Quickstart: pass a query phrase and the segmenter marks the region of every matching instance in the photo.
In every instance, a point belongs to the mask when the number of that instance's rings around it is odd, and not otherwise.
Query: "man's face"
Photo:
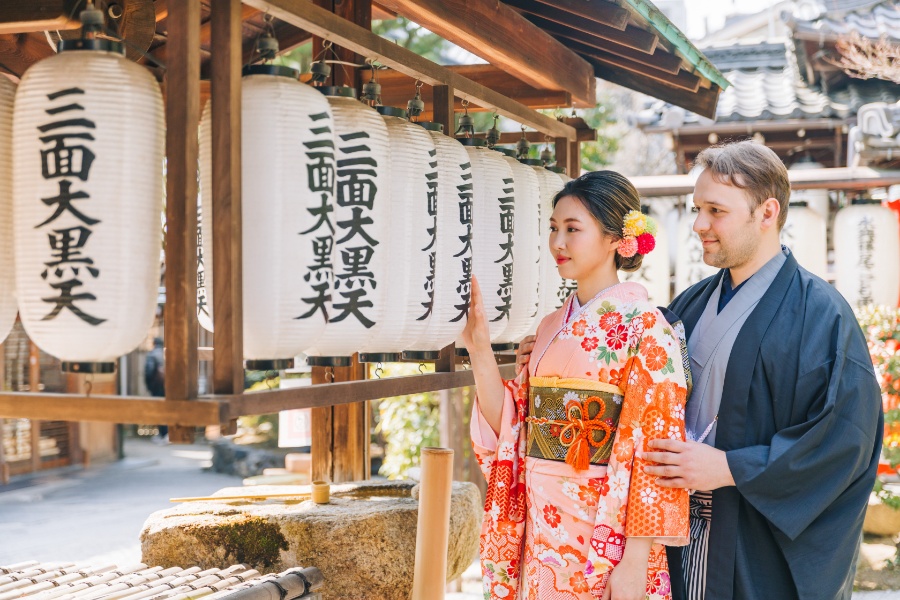
[[[744,190],[732,185],[716,182],[709,170],[705,170],[699,177],[695,186],[693,201],[696,218],[693,228],[702,241],[704,262],[718,268],[739,268],[752,259],[759,249],[762,235],[758,213],[762,207],[751,213],[749,200]]]

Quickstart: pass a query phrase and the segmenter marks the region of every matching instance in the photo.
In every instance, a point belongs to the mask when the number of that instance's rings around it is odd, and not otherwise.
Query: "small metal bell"
[[[413,99],[409,100],[407,104],[407,110],[410,120],[414,120],[424,111],[425,105],[423,100],[421,99],[420,86],[417,85],[416,89],[416,93]]]
[[[491,147],[495,145],[500,141],[501,133],[498,127],[499,116],[494,115],[494,123],[492,127],[487,131],[486,138],[488,146]]]
[[[279,45],[277,39],[269,35],[266,35],[259,38],[256,45],[256,51],[259,59],[264,60],[270,60],[276,57],[279,49]]]
[[[525,135],[524,128],[522,132],[522,137],[518,140],[516,148],[517,152],[517,158],[521,159],[527,157],[530,148],[530,144]]]
[[[472,117],[467,113],[460,116],[458,128],[456,132],[457,134],[461,133],[467,137],[474,137],[474,121]]]
[[[362,92],[362,99],[371,103],[377,103],[380,98],[382,86],[373,78],[363,85]]]
[[[320,60],[315,62],[311,65],[312,82],[316,84],[323,84],[330,77],[332,70],[331,66],[325,62],[324,57]]]
[[[81,12],[79,17],[82,24],[82,33],[83,37],[91,37],[92,34],[102,30],[105,22],[104,15],[102,11],[95,7],[94,2],[88,2],[86,8]]]
[[[540,159],[545,166],[549,164],[553,159],[553,155],[549,147],[550,146],[545,146],[543,150],[541,151],[540,155]]]

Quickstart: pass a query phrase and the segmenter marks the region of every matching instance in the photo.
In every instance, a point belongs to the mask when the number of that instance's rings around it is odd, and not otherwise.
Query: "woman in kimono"
[[[671,597],[664,545],[685,545],[688,540],[688,492],[659,486],[643,470],[647,440],[658,438],[683,439],[687,385],[680,336],[660,311],[649,304],[646,290],[638,283],[618,281],[617,270],[635,270],[654,245],[655,223],[640,212],[639,195],[626,178],[612,171],[599,171],[572,180],[555,196],[550,224],[550,248],[562,277],[577,281],[577,289],[558,310],[544,318],[537,330],[535,347],[528,366],[515,380],[502,381],[492,352],[480,289],[474,280],[471,310],[463,338],[469,353],[478,393],[470,426],[473,445],[488,486],[480,545],[485,599],[663,599]]]

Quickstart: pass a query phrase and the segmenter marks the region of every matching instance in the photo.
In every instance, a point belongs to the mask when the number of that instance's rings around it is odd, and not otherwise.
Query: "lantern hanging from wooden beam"
[[[144,340],[155,316],[160,272],[160,218],[163,197],[164,117],[162,96],[157,82],[146,69],[124,58],[122,43],[90,38],[103,19],[99,11],[87,10],[82,13],[85,38],[60,42],[58,54],[34,64],[23,76],[16,95],[14,117],[14,217],[17,289],[21,319],[28,336],[44,351],[60,359],[65,371],[112,372],[117,358],[131,351]]]
[[[483,295],[485,313],[492,342],[500,336],[508,325],[512,304],[514,265],[514,236],[515,206],[513,178],[512,170],[502,156],[484,146],[484,141],[476,138],[465,138],[460,140],[465,146],[471,161],[474,187],[473,212],[473,274],[477,279]],[[501,347],[506,350],[512,346],[505,344]],[[460,339],[456,345],[464,347]]]
[[[667,306],[671,300],[671,276],[668,243],[668,237],[665,227],[657,227],[655,248],[642,258],[641,266],[638,270],[630,272],[622,271],[620,275],[623,281],[630,281],[642,284],[647,289],[649,302],[656,306]],[[644,205],[641,210],[646,214],[651,214],[651,207]],[[659,223],[661,219],[654,215],[653,218]]]
[[[537,176],[531,167],[521,163],[515,157],[515,151],[502,149],[503,158],[511,168],[514,180],[515,218],[514,240],[515,244],[514,265],[514,279],[512,295],[512,307],[507,328],[500,335],[496,343],[518,343],[528,332],[537,315],[539,304],[540,251],[539,218],[541,197]]]
[[[838,211],[834,224],[835,265],[836,269],[836,287],[852,306],[859,307],[872,304],[895,306],[900,295],[900,241],[896,213],[881,205],[880,200],[864,199],[854,199],[851,205]]]
[[[361,362],[396,362],[427,329],[431,318],[435,292],[434,287],[437,233],[437,190],[438,168],[434,143],[428,132],[407,120],[405,110],[393,107],[379,106],[375,109],[381,114],[388,131],[390,146],[390,233],[382,243],[392,260],[384,284],[387,305],[391,308],[359,349]],[[430,360],[438,358],[440,348],[432,348],[419,359]]]
[[[309,364],[316,366],[348,366],[352,355],[364,344],[376,336],[389,311],[397,309],[388,305],[389,270],[408,257],[391,255],[391,151],[388,130],[383,118],[373,109],[356,100],[356,90],[348,87],[322,87],[317,89],[327,97],[334,119],[336,151],[336,190],[333,223],[335,229],[334,242],[334,283],[331,294],[332,307],[325,330],[313,346],[305,351]]]
[[[13,206],[12,183],[13,176],[12,155],[12,142],[13,110],[16,87],[8,78],[0,76],[0,171],[0,244],[0,344],[4,341],[13,327],[17,312],[15,289],[15,271],[13,233]]]
[[[420,360],[433,357],[433,351],[453,343],[465,327],[471,295],[474,184],[470,159],[464,147],[454,139],[442,133],[442,125],[435,123],[419,123],[430,135],[435,147],[438,172],[437,183],[437,222],[433,304],[428,329],[403,352],[405,358]]]
[[[792,201],[789,205],[786,221],[780,235],[782,244],[789,248],[800,265],[823,279],[827,279],[827,243],[826,234],[827,228],[825,219],[817,212],[810,207],[806,201]]]
[[[323,332],[331,308],[333,230],[334,226],[335,150],[334,121],[328,101],[312,87],[299,82],[297,70],[275,65],[246,66],[241,84],[242,208],[243,355],[249,370],[275,370],[293,367],[293,358],[314,343]],[[207,303],[212,300],[213,231],[212,158],[212,101],[205,108],[201,122],[201,151],[202,243]]]
[[[829,214],[829,191],[826,189],[811,189],[791,190],[791,202],[807,202],[808,208],[818,214],[827,221]],[[816,162],[811,159],[802,159],[793,164],[788,171],[797,171],[819,169],[826,168],[823,164]]]
[[[558,176],[542,166],[543,161],[538,159],[524,159],[524,163],[530,165],[537,177],[540,197],[539,212],[540,275],[539,280],[539,300],[538,313],[527,334],[533,335],[542,319],[557,308],[559,290],[563,287],[563,281],[558,272],[558,267],[549,249],[549,222],[553,209],[553,200],[555,196],[562,188],[562,182]]]
[[[560,284],[556,292],[556,299],[553,308],[554,310],[562,307],[568,297],[577,290],[577,281],[566,279],[560,277]],[[557,175],[563,186],[573,179],[567,175],[564,167],[553,166],[547,168]]]

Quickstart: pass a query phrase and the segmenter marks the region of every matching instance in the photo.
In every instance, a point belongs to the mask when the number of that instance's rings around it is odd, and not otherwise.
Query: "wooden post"
[[[196,264],[197,186],[200,56],[199,51],[200,3],[193,0],[168,0],[168,66],[166,76],[166,117],[167,195],[165,346],[166,380],[166,400],[192,400],[198,396],[198,375],[196,301]],[[194,428],[174,425],[169,430],[170,441],[177,443],[192,443]]]
[[[8,483],[10,478],[9,469],[5,459],[4,444],[3,442],[5,437],[3,424],[4,419],[0,417],[0,485],[4,485]],[[5,345],[0,341],[0,391],[5,391],[6,372],[5,351]]]
[[[576,140],[576,141],[569,142],[569,146],[567,174],[572,178],[576,178],[580,176],[581,172],[581,155],[580,142]]]
[[[369,405],[367,401],[312,409],[311,416],[312,439],[311,448],[311,476],[313,480],[325,480],[337,483],[367,479],[370,475],[369,445]],[[312,384],[364,380],[366,376],[366,365],[358,362],[355,355],[350,366],[333,368],[313,367]]]
[[[212,374],[213,393],[227,395],[243,392],[244,383],[243,357],[242,254],[241,153],[241,67],[242,53],[241,20],[242,6],[240,0],[222,0],[214,3],[211,11],[212,45],[211,68],[212,134],[213,272],[214,338]],[[229,429],[231,424],[222,424],[224,429]]]
[[[34,342],[29,340],[29,391],[32,393],[39,393],[41,375],[40,372],[40,350]],[[31,420],[31,434],[30,438],[31,446],[31,456],[32,470],[37,472],[40,468],[40,464],[41,460],[39,443],[40,439],[40,421],[35,420]]]
[[[311,455],[312,480],[326,480],[337,483],[367,479],[370,475],[369,451],[370,447],[370,414],[368,401],[323,408],[313,408],[311,415],[312,436]],[[328,9],[350,21],[367,29],[371,29],[371,0],[315,0],[315,4]],[[328,377],[326,368],[313,367],[313,384],[362,380],[366,379],[366,367],[354,356],[351,366],[334,368],[332,377]],[[347,85],[360,89],[360,70],[335,64],[332,68],[331,86]],[[339,59],[359,64],[365,59],[346,49],[334,47]],[[322,43],[319,38],[314,38],[313,49],[314,57],[321,51]]]
[[[454,110],[455,104],[453,88],[445,85],[433,86],[433,118],[434,122],[442,124],[446,135],[453,137],[455,130],[455,115]]]
[[[556,158],[556,166],[566,168],[567,174],[569,173],[569,146],[567,138],[558,137],[554,139]]]

